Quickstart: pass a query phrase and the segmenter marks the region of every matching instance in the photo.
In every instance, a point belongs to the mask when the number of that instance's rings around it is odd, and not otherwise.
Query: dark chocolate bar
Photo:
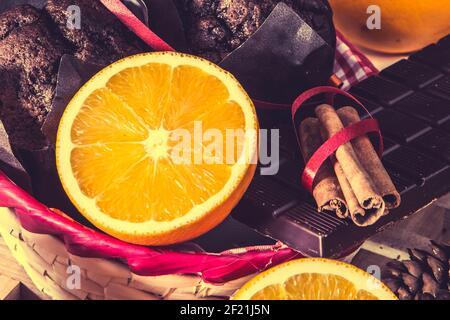
[[[443,125],[442,124],[439,128],[439,129],[447,132],[450,133],[450,121],[445,122]]]
[[[427,66],[410,60],[403,59],[382,71],[381,75],[391,79],[398,82],[406,84],[407,86],[419,89],[424,87],[443,76],[442,73]]]
[[[390,106],[404,98],[413,93],[413,90],[406,87],[402,84],[394,82],[390,80],[376,76],[373,76],[363,81],[353,88],[353,91],[365,97],[371,98],[385,106]]]
[[[386,155],[400,147],[400,145],[396,142],[395,141],[388,138],[384,138],[383,140],[384,144],[384,151],[383,156],[387,156]]]
[[[399,143],[406,143],[411,141],[425,133],[430,130],[431,130],[431,126],[424,122],[409,115],[399,112],[387,109],[385,109],[375,115],[375,118],[379,121],[381,129],[384,135],[391,138],[395,141]]]
[[[429,86],[428,86],[426,90],[428,94],[430,94],[439,97],[448,101],[450,101],[450,75],[448,75],[436,81]]]
[[[381,72],[379,76],[373,76],[357,85],[350,90],[379,122],[384,136],[385,148],[383,162],[402,198],[401,206],[380,219],[376,224],[363,228],[355,226],[350,220],[341,220],[331,214],[317,212],[314,200],[300,184],[300,178],[304,165],[299,154],[297,142],[290,121],[289,112],[281,111],[274,112],[258,111],[261,128],[280,128],[280,170],[276,176],[260,176],[259,171],[246,194],[233,213],[233,217],[265,236],[284,243],[308,256],[318,256],[335,258],[344,255],[376,233],[388,227],[396,221],[411,215],[450,191],[450,75],[444,74],[450,71],[449,64],[450,35],[440,41],[438,45],[431,45],[413,55],[407,60],[403,60]],[[335,108],[355,104],[347,98],[336,97]],[[360,116],[367,117],[362,111]]]
[[[423,185],[427,180],[447,169],[449,165],[443,161],[437,159],[431,155],[428,155],[412,148],[402,146],[402,147],[384,157],[384,161],[387,163],[388,167],[392,167],[396,168],[406,176],[416,181],[419,185]]]
[[[431,154],[440,159],[444,161],[450,162],[450,134],[442,130],[434,129],[429,132],[425,134],[417,139],[412,143],[413,147],[419,150],[423,150],[424,153]],[[450,124],[450,122],[447,123]]]
[[[438,126],[446,121],[450,120],[450,115],[448,111],[449,107],[448,108],[449,102],[439,98],[430,96],[419,92],[415,92],[415,93],[400,101],[396,104],[394,106],[396,109],[411,116],[416,117],[428,123],[433,126]]]
[[[375,115],[376,113],[381,111],[383,108],[381,104],[377,102],[375,102],[363,97],[360,95],[354,92],[354,90],[350,90],[349,93],[350,93],[362,103],[367,110],[371,115]],[[338,108],[353,104],[353,101],[343,96],[337,96],[335,99],[334,105]],[[364,119],[370,116],[363,109],[359,108],[358,107],[358,112],[361,118]]]
[[[440,70],[446,73],[450,73],[450,47],[432,44],[418,52],[411,55],[410,60],[416,61],[427,65],[431,66],[437,70]]]

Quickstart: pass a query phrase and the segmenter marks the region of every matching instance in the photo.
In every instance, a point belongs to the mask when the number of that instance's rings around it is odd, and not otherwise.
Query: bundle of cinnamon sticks
[[[399,206],[401,201],[400,196],[385,169],[369,138],[365,135],[356,138],[338,148],[334,154],[321,167],[317,173],[313,185],[313,195],[317,203],[319,212],[331,212],[342,218],[350,217],[357,226],[368,226],[373,224],[390,210]],[[352,107],[344,107],[336,111],[332,106],[324,104],[317,107],[315,111],[317,118],[306,118],[300,123],[299,133],[302,153],[306,164],[320,146],[327,140],[345,127],[360,121],[359,113]]]

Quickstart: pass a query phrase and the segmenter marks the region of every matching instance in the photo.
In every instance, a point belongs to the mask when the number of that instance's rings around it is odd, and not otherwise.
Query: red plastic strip
[[[292,104],[275,103],[256,99],[252,99],[252,100],[257,108],[261,109],[272,110],[287,110],[287,109],[292,107]],[[332,85],[335,83],[333,77],[335,77],[335,75],[333,75],[329,80],[329,84]],[[335,86],[334,84],[333,88],[337,88],[336,84]],[[300,97],[300,95],[297,99],[297,101]],[[336,78],[340,80],[340,79],[336,77]]]
[[[175,51],[175,49],[173,48],[152,31],[133,14],[120,0],[100,0],[102,4],[133,32],[155,51]]]
[[[345,128],[333,136],[328,140],[315,152],[306,165],[301,177],[301,183],[311,194],[313,191],[313,182],[318,171],[324,162],[342,145],[349,142],[355,138],[372,132],[377,133],[379,141],[379,148],[378,153],[381,158],[384,148],[382,135],[377,121],[372,117],[370,113],[361,102],[350,94],[344,91],[334,87],[325,86],[323,87],[317,87],[306,91],[299,96],[292,105],[292,119],[295,120],[296,115],[307,100],[320,94],[328,94],[329,103],[333,105],[334,95],[339,94],[349,98],[356,102],[359,106],[367,112],[371,118],[351,125]],[[297,132],[297,138],[300,147],[300,143]]]
[[[251,100],[254,102],[255,107],[259,108],[257,109],[274,110],[288,110],[290,107],[290,105],[288,104],[274,103],[260,100],[254,99]]]

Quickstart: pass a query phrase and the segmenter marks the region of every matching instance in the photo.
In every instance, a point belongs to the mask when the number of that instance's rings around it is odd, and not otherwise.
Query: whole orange
[[[336,27],[354,43],[367,48],[388,53],[405,53],[417,50],[433,42],[450,33],[450,0],[444,0],[329,0],[334,12]],[[376,5],[380,10],[380,29],[370,29],[367,24],[369,17],[375,13],[367,8]]]

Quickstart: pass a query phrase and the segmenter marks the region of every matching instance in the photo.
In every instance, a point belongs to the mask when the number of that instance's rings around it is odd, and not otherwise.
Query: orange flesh
[[[182,216],[192,209],[223,189],[231,174],[232,164],[217,164],[206,161],[224,155],[207,151],[211,141],[203,141],[199,146],[191,142],[192,147],[187,156],[191,163],[175,163],[170,156],[179,145],[179,140],[172,140],[173,132],[183,128],[193,136],[199,120],[204,131],[213,128],[219,130],[225,137],[227,129],[245,129],[245,119],[241,107],[231,99],[228,89],[218,78],[192,66],[179,66],[174,68],[167,64],[152,63],[147,65],[125,69],[111,78],[105,87],[94,91],[83,104],[72,125],[71,138],[74,145],[71,154],[71,163],[74,175],[83,194],[93,199],[100,210],[111,217],[129,222],[170,221]],[[232,158],[237,160],[242,152],[241,139],[237,139]],[[198,164],[192,160],[201,153],[202,163]]]
[[[354,284],[341,276],[329,274],[305,273],[290,277],[283,283],[268,286],[256,293],[250,298],[253,300],[378,300],[375,296],[364,290],[357,290]]]

